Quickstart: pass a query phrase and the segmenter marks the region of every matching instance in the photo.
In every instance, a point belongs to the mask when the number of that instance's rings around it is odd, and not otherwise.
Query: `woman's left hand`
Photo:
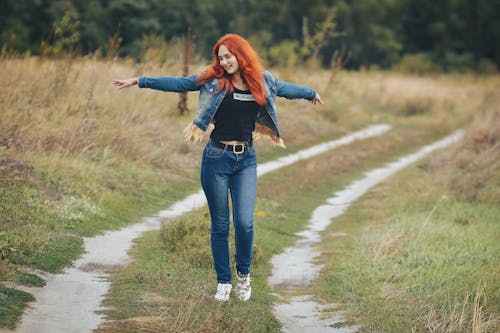
[[[138,77],[134,77],[136,78],[125,79],[123,80],[119,80],[117,79],[113,80],[114,85],[115,85],[120,89],[126,88],[134,85],[138,84]]]
[[[323,102],[319,94],[316,91],[316,95],[315,98],[311,100],[311,103],[314,104],[323,104]]]

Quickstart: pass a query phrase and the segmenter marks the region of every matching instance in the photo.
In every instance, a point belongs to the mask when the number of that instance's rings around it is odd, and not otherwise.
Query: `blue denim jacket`
[[[141,88],[148,88],[165,91],[174,92],[200,91],[199,98],[199,107],[192,123],[203,131],[207,130],[226,93],[226,89],[219,91],[218,82],[218,78],[201,85],[197,85],[197,74],[185,77],[173,77],[169,76],[151,77],[139,77],[138,86]],[[262,112],[257,116],[256,132],[268,137],[276,144],[282,145],[282,141],[280,137],[279,124],[276,109],[276,96],[283,97],[290,99],[297,99],[301,98],[309,100],[313,100],[316,95],[316,91],[308,87],[286,82],[279,81],[267,71],[264,71],[264,85],[267,97],[267,102],[265,107],[266,112]]]

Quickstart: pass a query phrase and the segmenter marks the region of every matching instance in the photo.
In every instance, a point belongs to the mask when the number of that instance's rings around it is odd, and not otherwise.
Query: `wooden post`
[[[189,26],[187,32],[183,37],[182,61],[183,64],[182,69],[182,76],[186,76],[189,75],[189,65],[191,61],[192,57],[193,49],[193,44],[191,32],[191,28]],[[189,111],[187,107],[187,92],[180,93],[180,98],[178,104],[178,111],[180,115],[181,115]]]

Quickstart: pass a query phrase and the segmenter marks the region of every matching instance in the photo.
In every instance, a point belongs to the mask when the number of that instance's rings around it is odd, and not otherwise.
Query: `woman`
[[[253,213],[256,194],[257,166],[253,138],[259,135],[266,137],[277,145],[284,146],[280,135],[275,100],[277,96],[293,99],[303,98],[309,100],[314,104],[323,102],[315,90],[294,84],[278,81],[269,72],[264,71],[257,54],[245,39],[235,34],[227,34],[220,38],[213,48],[213,62],[204,73],[187,77],[139,77],[123,80],[113,80],[120,89],[137,84],[141,88],[148,88],[173,92],[200,91],[198,110],[193,120],[185,130],[185,136],[187,141],[200,141],[203,135],[210,127],[214,127],[203,153],[201,169],[201,184],[207,199],[211,220],[211,246],[218,283],[215,299],[219,301],[228,301],[232,287],[228,239],[229,235],[230,219],[228,192],[231,196],[236,252],[236,294],[240,300],[249,300],[251,295],[250,268],[252,259],[254,231],[253,226]]]

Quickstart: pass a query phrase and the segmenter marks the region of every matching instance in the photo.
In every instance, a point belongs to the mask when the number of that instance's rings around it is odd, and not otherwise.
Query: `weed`
[[[416,98],[418,99],[414,99],[406,101],[404,105],[402,106],[401,111],[400,111],[402,115],[407,116],[412,116],[421,115],[426,113],[429,112],[432,106],[432,102],[428,99]]]
[[[212,256],[208,246],[210,233],[210,226],[207,215],[203,215],[202,219],[182,219],[166,223],[162,228],[160,235],[167,251],[173,254],[177,257],[181,257],[191,265],[195,267],[201,267],[212,268]]]

